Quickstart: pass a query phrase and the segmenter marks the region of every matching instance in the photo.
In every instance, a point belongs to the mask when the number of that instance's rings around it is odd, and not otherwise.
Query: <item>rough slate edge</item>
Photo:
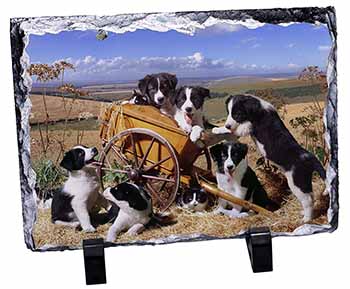
[[[129,29],[135,21],[144,20],[153,16],[158,17],[174,16],[183,20],[190,21],[191,25],[201,25],[210,17],[217,21],[239,21],[254,20],[262,23],[279,24],[286,24],[294,22],[323,23],[327,25],[332,41],[332,46],[329,56],[327,72],[327,79],[329,87],[325,112],[326,140],[329,145],[331,157],[330,164],[327,170],[327,184],[331,194],[328,216],[329,225],[304,225],[298,228],[292,233],[273,233],[273,236],[295,236],[334,231],[338,225],[338,147],[337,124],[337,74],[336,70],[337,48],[336,39],[337,35],[335,11],[333,7],[320,8],[316,7],[305,8],[242,10],[233,10],[197,12],[158,13],[119,15],[115,16],[104,16],[98,17],[90,16],[20,18],[11,19],[11,41],[16,118],[19,155],[20,174],[25,243],[29,249],[36,251],[52,251],[81,248],[80,247],[58,246],[49,245],[39,248],[35,248],[32,232],[36,217],[35,188],[35,174],[31,166],[30,153],[29,115],[31,104],[28,94],[31,87],[31,79],[26,71],[29,61],[25,48],[29,40],[29,33],[20,26],[38,20],[38,29],[46,30],[41,25],[40,20],[53,21],[60,21],[61,26],[57,31],[83,29],[74,25],[77,20],[86,25],[84,29],[102,29],[106,26],[112,25],[118,29]],[[245,232],[230,237],[220,238],[198,234],[186,236],[171,236],[161,239],[145,241],[136,241],[128,243],[110,243],[106,246],[169,244],[175,242],[183,242],[220,239],[244,238]],[[167,23],[158,20],[159,29],[165,29]],[[63,26],[62,21],[67,21]],[[89,22],[84,23],[84,19]]]

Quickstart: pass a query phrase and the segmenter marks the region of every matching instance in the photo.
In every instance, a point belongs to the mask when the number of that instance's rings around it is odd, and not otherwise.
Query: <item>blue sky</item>
[[[303,23],[290,25],[286,27],[268,24],[256,29],[248,29],[240,25],[218,24],[202,30],[197,30],[193,36],[180,33],[175,31],[163,32],[158,32],[147,30],[139,30],[122,34],[109,33],[108,38],[102,41],[96,39],[96,31],[69,31],[56,34],[46,34],[42,36],[31,35],[27,51],[32,63],[51,63],[64,58],[76,66],[76,70],[66,74],[66,80],[77,81],[116,81],[137,79],[148,73],[167,71],[175,73],[180,77],[215,77],[267,73],[284,73],[297,72],[307,65],[317,65],[324,69],[326,65],[331,41],[326,27]]]

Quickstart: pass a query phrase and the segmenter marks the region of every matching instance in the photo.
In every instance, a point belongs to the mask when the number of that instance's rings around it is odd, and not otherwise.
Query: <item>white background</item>
[[[236,288],[240,287],[279,288],[325,288],[329,287],[342,288],[348,287],[349,243],[349,186],[347,182],[350,170],[349,153],[350,149],[349,132],[350,115],[349,68],[349,34],[348,29],[349,11],[345,1],[296,1],[274,1],[224,1],[216,0],[186,1],[174,0],[83,1],[62,0],[56,1],[1,1],[0,31],[1,70],[0,74],[1,90],[0,100],[1,134],[0,151],[1,155],[0,176],[1,185],[0,194],[0,287],[7,288],[22,286],[41,288],[81,288],[85,285],[82,250],[48,253],[33,253],[25,247],[22,228],[22,216],[18,164],[11,63],[9,24],[11,17],[97,14],[102,15],[142,12],[160,12],[202,10],[288,7],[317,6],[335,6],[337,11],[338,29],[339,144],[340,170],[340,218],[339,229],[331,234],[327,233],[305,237],[273,238],[274,268],[273,273],[252,274],[244,240],[211,241],[175,244],[163,246],[127,247],[106,249],[106,263],[108,284],[104,287],[115,288],[186,288],[195,287]]]

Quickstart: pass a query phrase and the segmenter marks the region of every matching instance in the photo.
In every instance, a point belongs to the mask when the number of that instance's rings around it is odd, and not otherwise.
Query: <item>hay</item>
[[[203,234],[214,237],[228,237],[233,236],[247,229],[252,226],[268,226],[274,232],[292,232],[298,227],[303,224],[300,204],[293,195],[288,195],[284,200],[283,205],[275,214],[273,218],[265,217],[261,215],[254,215],[240,219],[227,217],[222,215],[216,215],[211,212],[196,214],[189,212],[175,206],[170,207],[170,211],[175,217],[178,223],[163,227],[153,227],[148,229],[136,236],[130,236],[124,233],[118,236],[115,243],[123,243],[138,240],[147,240],[163,238],[173,235],[181,235],[185,236],[197,233]],[[50,220],[50,209],[38,209],[38,218],[33,232],[35,243],[37,248],[47,245],[80,247],[83,239],[90,238],[105,238],[110,225],[107,224],[97,227],[97,231],[93,233],[85,233],[74,229],[52,224]],[[315,203],[315,211],[319,214],[317,218],[312,221],[313,224],[327,224],[326,211],[328,207],[328,197],[317,197]]]

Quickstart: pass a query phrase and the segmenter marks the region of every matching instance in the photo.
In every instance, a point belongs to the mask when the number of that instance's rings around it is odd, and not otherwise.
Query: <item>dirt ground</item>
[[[273,232],[292,232],[302,224],[301,206],[285,185],[284,179],[277,174],[267,174],[263,171],[255,168],[255,163],[259,156],[252,142],[249,138],[241,138],[242,142],[249,144],[249,162],[251,167],[254,168],[260,180],[272,199],[279,203],[281,207],[271,218],[260,215],[254,215],[240,219],[235,219],[220,215],[215,215],[211,212],[196,214],[188,212],[173,205],[169,210],[177,221],[176,224],[164,227],[156,227],[148,229],[135,237],[128,236],[127,234],[121,234],[116,241],[117,243],[135,240],[147,240],[165,237],[172,235],[186,235],[198,233],[219,237],[227,237],[232,236],[252,226],[269,226]],[[98,226],[96,233],[85,233],[71,228],[67,228],[52,224],[50,220],[50,209],[38,209],[38,218],[33,232],[35,243],[37,248],[47,245],[63,246],[67,245],[76,247],[80,247],[82,239],[88,238],[105,237],[109,227],[109,224]],[[316,218],[311,222],[315,224],[327,224],[326,214],[329,202],[328,196],[323,196],[324,184],[317,176],[313,181],[315,205],[314,203]],[[296,104],[286,105],[287,112],[284,121],[289,129],[290,127],[288,123],[291,118],[302,115],[304,109],[309,103]],[[41,157],[40,149],[39,132],[33,130],[31,134],[32,140],[31,153],[34,160]],[[84,144],[90,146],[94,145],[100,148],[100,143],[97,130],[92,131],[86,131],[83,140]],[[72,131],[67,139],[66,146],[70,147],[76,144],[76,140],[75,131]],[[53,142],[48,153],[53,159],[57,157],[57,144]],[[62,131],[53,131],[51,132],[53,138],[59,138]],[[292,131],[296,138],[301,140],[301,136],[294,131]]]

